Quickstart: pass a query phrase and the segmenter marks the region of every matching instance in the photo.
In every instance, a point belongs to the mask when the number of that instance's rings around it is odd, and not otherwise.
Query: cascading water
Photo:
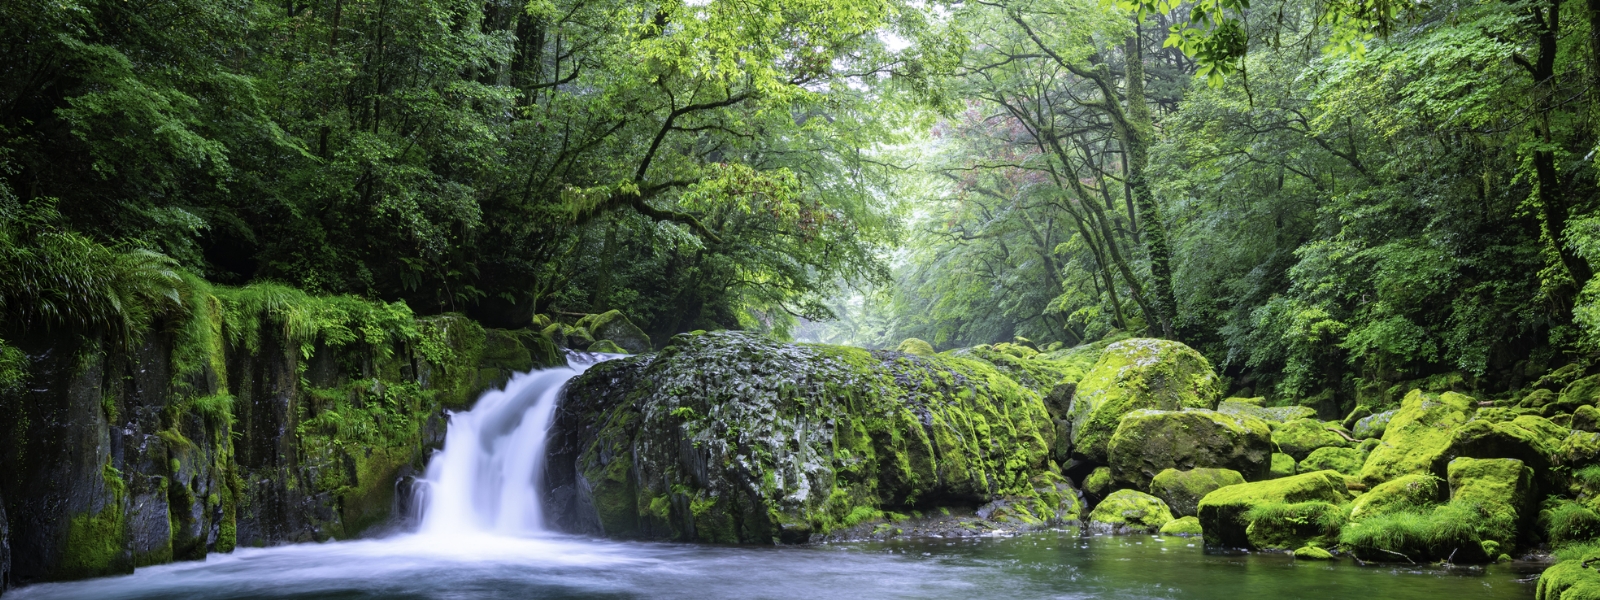
[[[427,535],[495,534],[524,536],[543,532],[540,502],[536,482],[542,474],[546,440],[558,399],[566,383],[596,363],[616,356],[591,354],[573,354],[567,366],[516,374],[503,389],[485,392],[470,411],[451,414],[444,448],[431,459],[424,481],[419,482],[422,509],[420,533]]]

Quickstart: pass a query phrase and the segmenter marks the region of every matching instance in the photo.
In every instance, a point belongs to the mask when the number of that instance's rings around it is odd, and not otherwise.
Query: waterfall
[[[421,533],[432,535],[482,534],[529,535],[544,531],[537,482],[542,476],[548,434],[559,396],[567,382],[594,364],[617,355],[572,354],[568,366],[518,373],[502,389],[485,392],[470,411],[451,413],[443,450],[433,456],[418,490],[422,496]]]

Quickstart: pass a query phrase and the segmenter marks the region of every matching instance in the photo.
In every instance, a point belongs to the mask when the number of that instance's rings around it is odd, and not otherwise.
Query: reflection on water
[[[386,539],[239,550],[231,555],[213,555],[205,561],[144,568],[129,576],[32,586],[13,591],[17,600],[69,598],[120,599],[190,598],[201,599],[289,598],[299,599],[638,598],[1116,598],[1168,598],[1233,600],[1314,598],[1429,599],[1524,599],[1533,597],[1533,585],[1516,581],[1517,572],[1493,565],[1486,572],[1454,573],[1429,568],[1361,567],[1348,562],[1320,563],[1297,562],[1283,554],[1205,555],[1196,540],[1144,536],[1083,538],[1068,532],[1047,532],[1008,538],[906,541],[775,548],[612,542],[560,536],[525,538],[409,535]]]

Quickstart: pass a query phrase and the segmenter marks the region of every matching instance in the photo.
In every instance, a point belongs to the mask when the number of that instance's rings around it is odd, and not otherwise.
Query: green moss
[[[1437,501],[1441,497],[1440,478],[1429,473],[1418,473],[1400,477],[1377,486],[1356,498],[1352,504],[1351,518],[1358,520],[1373,516],[1394,512],[1421,509]]]
[[[1337,542],[1340,530],[1347,520],[1345,511],[1341,506],[1321,501],[1310,501],[1297,503],[1269,502],[1252,505],[1242,516],[1247,523],[1246,534],[1251,547],[1266,549],[1290,549],[1309,544],[1331,545]]]
[[[1199,520],[1193,516],[1185,516],[1170,521],[1162,526],[1159,532],[1162,535],[1180,536],[1189,537],[1202,535],[1202,529]]]
[[[1246,415],[1266,421],[1273,429],[1285,422],[1306,418],[1313,418],[1317,415],[1315,409],[1303,406],[1267,407],[1263,405],[1263,398],[1231,398],[1221,402],[1217,407],[1217,411],[1231,414]]]
[[[1428,509],[1403,510],[1369,517],[1346,525],[1340,535],[1341,545],[1363,560],[1420,562],[1449,559],[1455,562],[1485,562],[1497,559],[1502,550],[1498,542],[1484,539],[1480,534],[1482,514],[1472,508],[1456,505],[1446,505]]]
[[[1216,547],[1250,547],[1252,543],[1247,531],[1251,521],[1246,517],[1250,510],[1258,506],[1273,504],[1296,504],[1313,501],[1339,505],[1348,501],[1343,477],[1334,471],[1320,471],[1278,479],[1222,487],[1205,496],[1199,504],[1198,515],[1204,529],[1207,546]]]
[[[1297,461],[1303,460],[1314,450],[1327,447],[1344,447],[1347,442],[1344,437],[1330,430],[1321,422],[1314,419],[1303,418],[1286,422],[1271,432],[1271,439],[1281,452],[1289,455]]]
[[[1163,525],[1173,520],[1170,510],[1159,498],[1134,490],[1125,490],[1114,491],[1098,504],[1090,514],[1089,519],[1091,529],[1106,532],[1121,532],[1125,531],[1153,533],[1159,531]]]
[[[1111,471],[1109,467],[1096,467],[1085,479],[1084,484],[1084,488],[1088,493],[1100,496],[1104,496],[1110,492],[1113,480]]]
[[[1113,476],[1121,484],[1138,489],[1147,489],[1153,476],[1167,469],[1218,468],[1235,470],[1249,479],[1260,479],[1270,468],[1271,434],[1266,422],[1252,417],[1199,409],[1189,409],[1182,411],[1137,410],[1129,413],[1122,418],[1108,446],[1108,457]]]
[[[602,339],[588,346],[587,351],[594,353],[619,354],[628,354],[627,351],[610,340],[606,339]]]
[[[1414,390],[1403,398],[1401,407],[1387,426],[1379,444],[1366,459],[1361,475],[1362,480],[1370,487],[1403,475],[1422,473],[1444,474],[1449,449],[1454,440],[1454,430],[1465,423],[1473,402],[1471,398],[1451,392],[1435,395]]]
[[[1535,596],[1536,600],[1600,600],[1600,571],[1584,564],[1587,561],[1600,561],[1600,547],[1580,556],[1563,561],[1545,570],[1539,579]]]
[[[1209,493],[1221,487],[1246,483],[1245,478],[1236,471],[1228,469],[1198,468],[1184,471],[1173,469],[1164,470],[1153,478],[1150,485],[1150,493],[1164,501],[1176,516],[1193,516],[1197,514],[1199,501]]]
[[[1523,415],[1507,422],[1490,422],[1480,419],[1474,419],[1457,430],[1452,444],[1448,451],[1453,456],[1481,458],[1515,458],[1538,470],[1544,470],[1554,463],[1569,430],[1539,416]]]
[[[1448,467],[1448,481],[1451,491],[1451,505],[1459,507],[1466,511],[1475,511],[1479,517],[1473,521],[1477,532],[1485,542],[1496,542],[1501,549],[1510,549],[1516,541],[1520,522],[1531,513],[1533,502],[1533,470],[1517,459],[1476,459],[1463,457],[1452,460]],[[1497,557],[1499,552],[1486,549],[1487,557]]]
[[[1293,457],[1282,453],[1272,453],[1269,471],[1265,479],[1278,479],[1291,476],[1296,473],[1297,464]]]
[[[1123,415],[1139,409],[1175,410],[1183,408],[1213,408],[1220,397],[1220,382],[1206,359],[1196,351],[1180,343],[1154,339],[1129,339],[1109,345],[1093,369],[1078,384],[1068,418],[1071,422],[1073,452],[1097,461],[1106,461],[1110,441]]]
[[[102,508],[96,512],[73,515],[69,520],[63,554],[50,579],[58,580],[77,579],[132,572],[133,566],[127,546],[127,533],[125,523],[126,486],[117,470],[108,465],[103,468],[102,476],[108,495]]]
[[[1332,560],[1334,557],[1330,552],[1323,548],[1315,545],[1307,545],[1295,550],[1293,554],[1296,559],[1303,560]]]
[[[908,338],[900,343],[896,348],[897,351],[919,356],[931,356],[937,353],[935,350],[928,342],[915,338]]]
[[[1313,451],[1303,460],[1296,464],[1297,472],[1309,472],[1325,470],[1334,470],[1346,475],[1359,475],[1366,455],[1360,449],[1341,447],[1323,447]]]

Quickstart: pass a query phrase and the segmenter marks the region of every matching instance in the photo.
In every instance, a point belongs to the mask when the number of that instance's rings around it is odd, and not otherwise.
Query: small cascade
[[[470,411],[451,414],[444,448],[430,460],[425,479],[419,482],[422,509],[420,533],[430,535],[494,534],[509,535],[529,535],[543,532],[542,514],[536,482],[541,478],[546,454],[545,447],[558,399],[566,383],[592,365],[617,355],[571,354],[567,366],[516,374],[503,389],[485,392]]]

